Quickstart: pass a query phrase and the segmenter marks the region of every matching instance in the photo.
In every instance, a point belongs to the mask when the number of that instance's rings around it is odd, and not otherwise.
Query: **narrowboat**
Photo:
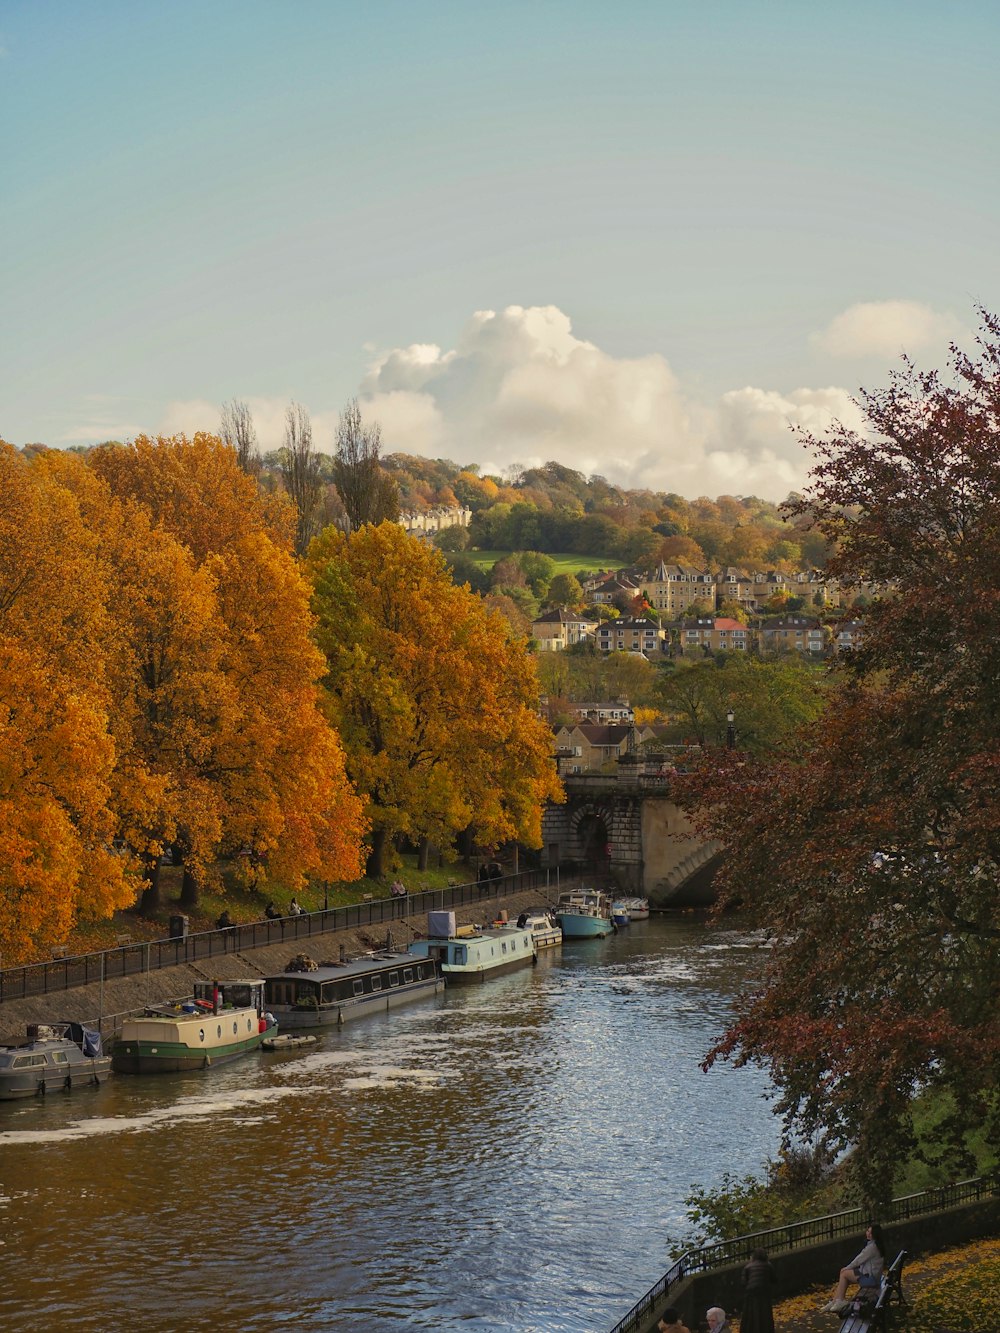
[[[111,1072],[111,1057],[103,1053],[100,1033],[74,1021],[47,1024],[32,1024],[27,1027],[27,1043],[0,1047],[0,1101],[45,1094],[50,1091],[69,1091],[81,1085],[96,1085]]]
[[[614,932],[615,927],[611,918],[610,907],[607,897],[598,890],[580,890],[560,895],[555,913],[556,919],[562,930],[564,939],[577,938],[602,938]]]
[[[448,985],[480,982],[535,962],[537,954],[531,930],[525,927],[507,925],[488,929],[472,926],[455,927],[455,913],[444,911],[428,912],[428,937],[411,943],[408,950],[413,957],[431,959],[438,965]]]
[[[274,1030],[274,1020],[264,1009],[265,980],[257,979],[196,983],[193,997],[180,1002],[148,1007],[142,1016],[126,1020],[112,1050],[112,1068],[119,1073],[175,1072],[205,1068],[228,1061],[260,1048],[263,1037]]]
[[[351,961],[325,964],[303,971],[291,970],[266,978],[266,1002],[282,1030],[320,1027],[336,1025],[440,993],[444,985],[439,969],[432,960],[420,961],[408,953],[381,951]]]

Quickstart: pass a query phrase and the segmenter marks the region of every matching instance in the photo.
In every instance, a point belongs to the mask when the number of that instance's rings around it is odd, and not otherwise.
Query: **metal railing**
[[[686,1251],[659,1280],[613,1328],[610,1333],[638,1333],[661,1299],[682,1280],[692,1274],[710,1271],[746,1262],[754,1249],[761,1248],[771,1254],[799,1249],[847,1235],[855,1235],[864,1230],[870,1211],[859,1206],[845,1211],[734,1238]],[[904,1196],[894,1200],[878,1214],[880,1223],[889,1225],[982,1199],[1000,1196],[1000,1172]]]
[[[150,941],[135,941],[107,950],[0,970],[0,1003],[63,991],[94,983],[112,981],[182,964],[208,961],[219,956],[272,946],[300,944],[316,936],[369,926],[386,925],[428,912],[479,903],[550,885],[556,871],[533,870],[488,881],[469,883],[409,894],[404,897],[389,897],[288,917],[234,925],[227,928]]]

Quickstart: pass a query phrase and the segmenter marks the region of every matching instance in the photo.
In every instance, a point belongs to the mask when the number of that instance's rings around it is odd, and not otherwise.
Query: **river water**
[[[684,1199],[694,1186],[717,1184],[724,1171],[755,1171],[777,1148],[778,1130],[766,1102],[767,1080],[755,1070],[698,1069],[705,1050],[725,1024],[734,988],[746,971],[753,941],[682,916],[634,924],[610,940],[572,942],[541,957],[537,967],[324,1033],[314,1047],[256,1056],[198,1074],[112,1077],[105,1085],[35,1102],[0,1104],[0,1328],[12,1330],[216,1330],[363,1330],[394,1326],[444,1330],[566,1330],[593,1333],[608,1329],[669,1266],[668,1246],[684,1232]]]

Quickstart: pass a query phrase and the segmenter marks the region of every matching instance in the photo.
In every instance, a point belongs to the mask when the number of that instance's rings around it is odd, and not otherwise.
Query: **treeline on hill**
[[[397,839],[446,846],[464,834],[489,847],[514,839],[537,847],[544,801],[559,798],[532,660],[503,620],[466,589],[454,585],[440,553],[388,521],[344,532],[330,526],[302,562],[293,554],[309,526],[285,490],[262,485],[252,460],[208,434],[98,446],[84,454],[0,444],[0,950],[8,964],[62,942],[76,923],[101,920],[141,899],[142,911],[157,911],[160,857],[168,846],[183,864],[182,905],[195,906],[200,886],[216,882],[222,863],[245,886],[352,880],[391,868]],[[371,468],[365,503],[378,506],[386,496]]]
[[[476,549],[576,554],[602,557],[624,565],[662,560],[716,568],[729,565],[752,568],[803,569],[823,566],[830,550],[825,539],[804,514],[792,523],[781,505],[752,496],[686,499],[676,494],[618,488],[596,475],[589,478],[557,462],[518,472],[506,480],[479,474],[478,467],[396,453],[384,456],[381,463],[396,483],[401,512],[462,505],[472,512],[470,527],[444,529],[437,542],[444,550]],[[280,461],[274,456],[268,456],[273,467]]]

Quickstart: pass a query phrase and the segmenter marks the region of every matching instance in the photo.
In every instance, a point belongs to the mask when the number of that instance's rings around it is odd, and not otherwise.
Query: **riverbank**
[[[124,1015],[142,1010],[148,1005],[190,995],[196,981],[266,975],[284,970],[292,957],[303,951],[297,942],[216,955],[208,966],[192,963],[16,1000],[0,1004],[0,1032],[4,1043],[22,1042],[27,1024],[73,1020],[100,1028],[106,1034],[115,1029]],[[385,946],[389,937],[394,948],[406,949],[411,941],[426,930],[426,916],[418,913],[394,920],[384,929],[369,926],[329,932],[311,937],[307,951],[318,963],[340,959],[341,949],[348,955],[359,955]],[[536,888],[500,898],[492,897],[454,909],[458,924],[488,924],[504,909],[512,920],[522,911],[540,904],[555,906],[556,893],[553,889]]]

